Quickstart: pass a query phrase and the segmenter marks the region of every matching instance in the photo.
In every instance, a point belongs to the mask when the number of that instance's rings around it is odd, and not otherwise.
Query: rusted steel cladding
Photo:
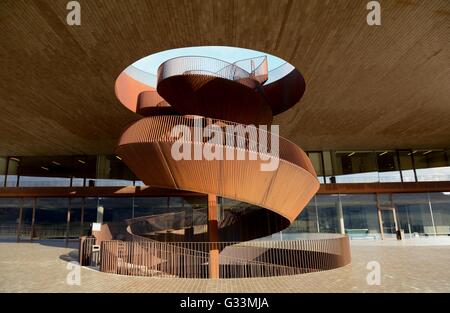
[[[268,163],[258,158],[251,161],[249,150],[246,150],[244,160],[179,160],[175,160],[171,153],[172,145],[175,140],[164,129],[177,119],[169,117],[154,117],[142,119],[130,127],[124,132],[116,152],[141,180],[148,185],[166,188],[172,188],[214,194],[267,208],[292,222],[297,217],[319,188],[319,184],[309,160],[297,146],[287,141],[283,145],[284,150],[277,159],[278,167],[272,171],[261,171],[261,165]],[[205,142],[189,142],[192,152],[197,148],[204,150]],[[216,149],[231,150],[236,156],[238,147],[232,146],[215,146]],[[160,125],[158,132],[150,132],[145,129],[154,129],[156,125]],[[288,160],[283,159],[283,155],[294,156]],[[165,122],[165,127],[160,124]]]
[[[145,91],[140,93],[138,97],[136,113],[137,113],[143,116],[171,115],[175,115],[179,113],[165,101],[162,97],[158,95],[157,90],[153,91]]]
[[[282,78],[273,82],[263,86],[263,90],[266,98],[270,106],[274,116],[283,112],[289,109],[299,102],[305,91],[305,82],[303,77],[297,69],[293,69],[291,72]]]
[[[243,83],[213,76],[197,74],[189,74],[184,75],[178,75],[169,77],[159,81],[157,88],[158,93],[178,112],[182,115],[198,115],[233,121],[238,123],[259,125],[262,124],[268,125],[272,123],[272,110],[261,92],[256,89],[250,88]]]

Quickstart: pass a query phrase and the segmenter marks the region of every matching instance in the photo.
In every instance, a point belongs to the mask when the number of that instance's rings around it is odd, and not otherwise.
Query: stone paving
[[[352,264],[335,270],[292,276],[265,278],[241,279],[206,280],[164,278],[133,277],[102,273],[88,268],[81,268],[81,285],[68,285],[65,280],[70,271],[67,267],[70,260],[76,259],[77,253],[75,247],[55,246],[55,243],[10,243],[0,242],[0,292],[222,292],[234,292],[238,293],[253,292],[450,292],[450,248],[448,240],[441,243],[437,241],[426,245],[422,241],[402,243],[390,242],[368,242],[357,240],[352,242]],[[381,285],[368,285],[366,278],[370,271],[366,267],[369,261],[378,261],[381,267]]]

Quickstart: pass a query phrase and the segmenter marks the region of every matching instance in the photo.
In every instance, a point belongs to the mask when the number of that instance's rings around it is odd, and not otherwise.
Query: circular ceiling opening
[[[119,76],[116,81],[115,91],[118,98],[123,104],[131,110],[135,111],[136,107],[136,99],[141,91],[156,90],[158,78],[157,74],[159,66],[170,59],[191,56],[204,57],[218,59],[230,63],[234,63],[242,60],[251,59],[259,57],[267,57],[268,80],[264,84],[268,84],[282,78],[294,69],[292,65],[280,58],[260,51],[242,48],[226,46],[197,46],[195,47],[189,47],[166,50],[146,56],[136,61],[126,68]]]

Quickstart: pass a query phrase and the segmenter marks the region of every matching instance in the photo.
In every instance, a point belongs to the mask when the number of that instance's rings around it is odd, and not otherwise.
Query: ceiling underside
[[[450,2],[446,0],[380,0],[382,12],[381,26],[367,26],[367,1],[287,0],[226,0],[149,1],[145,0],[81,0],[81,26],[66,25],[67,0],[3,0],[0,4],[0,155],[47,155],[112,153],[121,130],[137,117],[119,103],[114,94],[114,81],[126,66],[149,54],[171,48],[200,45],[229,45],[264,51],[282,58],[294,65],[303,73],[306,81],[306,92],[299,104],[275,118],[275,123],[280,124],[281,134],[307,150],[323,149],[441,148],[450,146]]]

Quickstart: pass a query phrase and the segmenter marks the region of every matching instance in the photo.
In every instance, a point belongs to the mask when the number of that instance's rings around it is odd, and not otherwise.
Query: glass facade
[[[450,181],[450,171],[449,150],[442,149],[440,150],[390,150],[368,151],[315,151],[307,152],[317,173],[320,183],[377,183],[400,182],[441,181]]]
[[[428,194],[414,193],[409,194],[394,194],[393,197],[394,204],[398,211],[400,227],[406,231],[404,232],[414,236],[424,235],[425,236],[435,235],[435,231],[432,214],[429,196]]]
[[[450,192],[435,192],[431,193],[361,194],[334,194],[330,195],[320,194],[316,195],[305,208],[297,219],[281,233],[289,235],[285,238],[295,238],[295,234],[308,233],[346,233],[353,239],[381,239],[383,231],[384,238],[394,237],[397,229],[403,231],[406,238],[437,236],[450,236]],[[18,237],[23,240],[36,239],[77,238],[88,233],[91,223],[96,222],[101,211],[103,222],[119,222],[135,217],[168,213],[184,212],[192,216],[193,226],[204,226],[208,198],[200,196],[193,197],[98,197],[76,198],[0,198],[0,237]],[[238,202],[227,199],[220,199],[220,215],[224,216],[226,210],[248,209],[248,205],[242,205]]]
[[[396,230],[402,230],[407,237],[450,235],[450,192],[380,194],[317,194],[293,224],[283,232],[294,236],[298,233],[347,233],[353,238],[381,238],[396,237]],[[193,224],[200,232],[208,199],[200,197],[105,197],[51,198],[0,198],[0,236],[23,239],[40,238],[75,238],[88,233],[92,222],[120,222],[130,218],[157,214],[183,212],[192,215]],[[317,172],[319,181],[324,184],[345,183],[368,183],[450,181],[449,150],[389,150],[367,151],[312,151],[308,154]],[[143,182],[138,180],[119,158],[113,155],[99,155],[95,156],[25,157],[10,156],[0,158],[0,187],[43,187],[132,186],[144,186]],[[220,199],[219,219],[226,215],[226,210],[240,210],[239,202],[227,199]],[[242,209],[248,209],[246,204]]]
[[[60,238],[75,239],[82,235],[87,235],[93,222],[102,221],[106,223],[122,222],[128,219],[141,216],[180,212],[186,212],[193,213],[195,223],[195,213],[203,210],[201,217],[205,216],[207,205],[207,197],[196,196],[188,197],[97,197],[75,198],[0,198],[0,237],[18,238],[23,240],[36,239],[56,239]]]
[[[19,211],[20,203],[21,199],[13,198],[0,198],[0,236],[5,237],[15,237],[16,235],[19,219]]]
[[[69,198],[38,198],[36,203],[34,229],[34,235],[40,238],[64,238],[67,224],[67,216],[69,205]]]
[[[92,186],[134,186],[137,179],[128,168],[119,158],[113,155],[99,155],[97,156],[44,156],[34,157],[0,157],[0,187],[67,187],[71,186],[75,187]],[[142,181],[138,184],[142,185]]]
[[[439,150],[390,150],[368,151],[311,151],[307,153],[317,173],[319,183],[370,183],[440,181],[450,181],[450,154],[449,149]],[[95,156],[59,156],[19,157],[0,157],[0,187],[38,187],[51,186],[55,187],[112,186],[144,186],[143,182],[136,178],[119,157],[112,155],[99,155]]]
[[[314,197],[293,224],[282,233],[289,233],[291,237],[293,233],[321,232],[326,233],[346,233],[353,239],[381,239],[383,234],[384,239],[396,237],[396,230],[403,231],[406,238],[437,236],[441,235],[450,236],[450,192],[435,192],[431,193],[407,193],[385,194],[346,194],[327,195],[319,194]]]
[[[431,206],[433,219],[435,225],[437,235],[450,235],[450,192],[445,193],[429,193],[430,197]]]
[[[341,233],[340,227],[339,214],[339,195],[319,195],[315,197],[314,204],[310,203],[312,205],[316,205],[317,211],[317,221],[319,232],[326,233]]]
[[[378,217],[378,210],[376,198],[376,195],[372,194],[356,194],[352,195],[342,195],[340,197],[343,210],[345,232],[354,237],[358,236],[365,237],[370,237],[376,239],[380,238],[380,225]]]

